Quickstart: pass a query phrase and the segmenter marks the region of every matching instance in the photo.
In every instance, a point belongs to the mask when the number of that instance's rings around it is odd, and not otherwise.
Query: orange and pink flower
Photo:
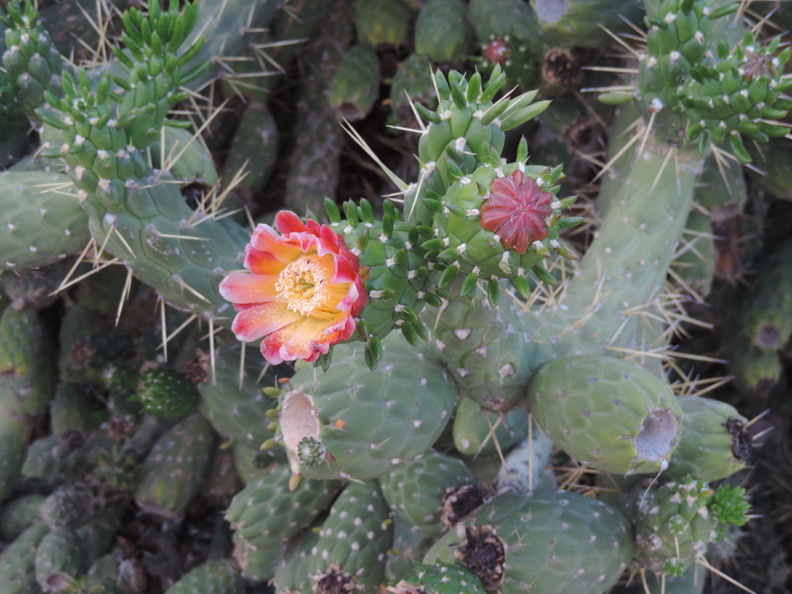
[[[312,361],[329,352],[330,346],[350,338],[355,331],[357,317],[368,302],[363,276],[358,259],[346,246],[342,237],[329,227],[310,220],[305,223],[294,213],[282,210],[275,217],[275,229],[266,224],[259,224],[246,248],[244,266],[249,272],[233,271],[222,281],[219,288],[222,296],[233,304],[238,313],[232,323],[232,330],[240,341],[249,342],[263,338],[260,351],[271,364],[300,359]]]

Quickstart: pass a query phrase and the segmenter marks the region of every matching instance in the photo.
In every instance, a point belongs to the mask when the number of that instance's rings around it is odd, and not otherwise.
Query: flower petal
[[[249,270],[252,274],[273,275],[277,275],[282,271],[286,264],[268,252],[259,251],[247,246],[244,263],[244,267]]]
[[[284,235],[289,235],[293,233],[300,233],[309,232],[309,229],[295,213],[291,211],[279,211],[276,215],[274,223],[277,230]]]
[[[320,355],[329,352],[330,340],[322,342],[317,339],[322,339],[328,327],[328,322],[317,318],[302,318],[300,322],[286,326],[267,336],[262,343],[261,352],[270,364],[278,364],[284,361],[293,361],[297,359],[302,359],[309,362],[316,360]]]
[[[248,342],[257,340],[264,336],[280,330],[285,327],[305,318],[299,313],[289,310],[284,303],[274,301],[247,307],[238,312],[232,323],[232,330],[239,341]]]
[[[272,301],[277,297],[278,292],[275,288],[277,277],[273,276],[257,274],[251,274],[239,271],[235,271],[228,274],[219,286],[219,293],[227,300],[236,304],[251,304]]]
[[[259,224],[254,232],[249,245],[250,250],[254,250],[269,254],[282,262],[287,263],[292,261],[298,257],[302,251],[299,246],[289,242],[283,242],[284,237],[279,236],[275,230],[265,224]]]

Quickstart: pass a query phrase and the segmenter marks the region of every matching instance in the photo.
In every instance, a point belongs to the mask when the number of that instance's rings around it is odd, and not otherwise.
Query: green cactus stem
[[[613,38],[609,35],[628,31],[627,22],[638,22],[643,14],[643,2],[635,0],[615,4],[606,0],[533,0],[532,4],[543,35],[556,41],[578,47],[598,47],[611,42]]]
[[[417,18],[415,25],[415,52],[427,56],[434,63],[459,64],[468,54],[472,39],[472,32],[467,19],[465,3],[460,0],[428,0],[423,6]]]
[[[0,516],[0,541],[7,542],[12,542],[28,528],[35,523],[41,520],[41,509],[46,497],[38,494],[30,494],[28,495],[22,495],[4,503]]]
[[[168,518],[183,513],[192,499],[200,490],[202,482],[211,462],[211,456],[215,443],[215,437],[209,422],[199,414],[195,413],[176,424],[156,442],[144,461],[141,473],[140,481],[135,490],[135,498],[138,505],[152,513]]]
[[[406,46],[409,40],[412,15],[408,6],[401,0],[361,0],[355,3],[355,29],[358,40],[371,46],[375,49]]]
[[[487,456],[508,451],[513,446],[521,441],[527,434],[528,422],[525,410],[515,409],[505,413],[502,417],[497,414],[482,408],[478,403],[466,397],[462,397],[458,401],[452,428],[452,435],[456,449],[462,454],[469,456]]]
[[[41,594],[41,590],[36,580],[35,562],[38,549],[42,541],[49,532],[49,528],[44,523],[38,522],[26,529],[4,552],[0,560],[0,579],[5,590],[10,594]]]
[[[24,270],[48,265],[80,251],[88,244],[90,237],[87,219],[74,192],[68,177],[62,174],[32,171],[28,172],[5,172],[0,175],[0,206],[4,214],[4,222],[0,230],[0,270]]]
[[[273,550],[310,525],[329,505],[344,485],[339,481],[325,481],[313,479],[304,479],[292,490],[291,485],[291,470],[287,464],[276,468],[260,479],[250,483],[235,495],[226,512],[226,518],[231,524],[235,531],[249,546],[259,550]]]
[[[22,304],[19,308],[12,304],[0,314],[0,404],[13,415],[33,415],[44,412],[48,407],[54,395],[56,376],[54,372],[54,345],[49,329],[33,306]]]
[[[331,4],[325,25],[319,34],[305,49],[305,62],[308,69],[297,100],[294,130],[295,143],[291,153],[283,206],[302,215],[308,211],[319,214],[323,209],[323,200],[328,188],[336,188],[339,172],[339,160],[344,138],[335,112],[329,104],[327,95],[331,80],[350,41],[351,31],[351,6],[346,2],[336,1]]]
[[[574,458],[595,468],[619,474],[654,473],[667,468],[672,454],[678,443],[682,410],[668,384],[639,366],[613,357],[572,356],[556,358],[540,367],[528,385],[528,403],[534,418],[556,444]]]
[[[341,493],[331,507],[328,517],[323,523],[317,540],[311,550],[311,558],[308,563],[307,572],[313,582],[313,591],[317,594],[331,594],[340,590],[374,592],[379,584],[383,581],[386,555],[393,543],[393,527],[389,509],[376,482],[371,481],[360,483],[350,483]]]
[[[379,95],[380,77],[380,64],[376,53],[369,45],[359,44],[349,48],[342,58],[330,82],[328,93],[328,101],[340,118],[352,122],[363,119],[370,113]]]
[[[680,481],[689,476],[708,482],[723,479],[743,469],[750,460],[752,447],[751,438],[746,428],[747,420],[728,403],[703,397],[689,396],[680,396],[676,399],[682,411],[681,428],[678,445],[671,457],[668,468],[662,474],[663,480]]]
[[[63,527],[51,531],[40,541],[35,558],[35,571],[36,579],[42,589],[47,592],[60,590],[71,581],[87,571],[91,560],[86,557],[80,537],[75,530]]]
[[[246,590],[245,583],[238,568],[232,560],[225,559],[209,561],[192,569],[165,592],[169,594],[187,594],[199,591],[209,594],[243,594]]]
[[[633,533],[628,521],[618,510],[579,494],[561,491],[539,491],[528,497],[511,493],[495,497],[438,540],[425,557],[425,563],[460,561],[481,580],[486,590],[508,594],[529,591],[541,594],[573,591],[582,593],[599,594],[613,585],[629,563],[634,552]]]
[[[434,450],[429,450],[422,457],[398,466],[388,474],[378,479],[386,503],[410,526],[426,535],[439,536],[445,528],[442,521],[447,496],[452,494],[459,488],[473,485],[477,482],[471,470],[460,460]]]
[[[394,594],[455,594],[462,592],[469,594],[481,594],[485,592],[480,580],[465,567],[458,563],[454,564],[437,563],[432,565],[419,564],[409,576],[388,588],[387,592]]]
[[[723,536],[726,527],[716,530],[720,523],[743,525],[746,521],[745,514],[749,506],[744,499],[744,490],[725,486],[715,491],[702,481],[695,481],[689,477],[683,481],[667,483],[654,490],[645,490],[643,486],[636,487],[643,491],[636,494],[638,501],[634,519],[637,548],[635,566],[649,569],[658,575],[681,576],[687,566],[703,556],[709,543]]]
[[[326,372],[307,365],[300,367],[280,396],[278,440],[286,447],[293,473],[312,478],[348,478],[364,480],[387,474],[396,465],[419,456],[435,442],[450,419],[456,395],[456,388],[435,356],[425,347],[412,347],[395,335],[383,340],[383,356],[374,372],[362,365],[364,348],[363,343],[348,343],[335,346],[332,364]],[[396,371],[410,368],[411,374]]]
[[[0,460],[0,503],[10,496],[16,484],[23,466],[31,436],[31,424],[27,417],[13,411],[4,402],[0,401],[0,450],[4,454]]]

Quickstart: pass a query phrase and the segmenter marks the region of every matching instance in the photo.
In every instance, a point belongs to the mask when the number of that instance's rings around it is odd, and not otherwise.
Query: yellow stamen
[[[319,262],[310,258],[302,258],[287,265],[281,272],[275,285],[279,297],[285,301],[289,309],[306,316],[311,314],[325,303],[327,296],[325,281],[323,270]]]

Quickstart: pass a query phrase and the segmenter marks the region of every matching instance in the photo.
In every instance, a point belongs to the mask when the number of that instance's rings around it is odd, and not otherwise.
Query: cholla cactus
[[[418,121],[418,178],[407,183],[382,165],[399,192],[378,211],[368,200],[341,206],[326,199],[327,222],[283,210],[250,234],[207,202],[194,211],[183,199],[178,184],[196,176],[195,168],[160,170],[146,155],[166,155],[162,132],[181,125],[168,114],[187,94],[182,87],[206,77],[206,63],[194,65],[205,44],[191,29],[204,22],[198,4],[172,1],[165,11],[154,1],[146,13],[130,9],[113,66],[101,71],[59,64],[30,7],[11,3],[5,62],[28,116],[42,126],[42,154],[67,175],[79,198],[63,205],[63,236],[32,246],[43,259],[4,253],[5,268],[52,263],[76,249],[66,238],[87,233],[165,303],[210,322],[211,353],[184,373],[182,408],[168,389],[156,392],[157,408],[184,418],[171,428],[147,432],[142,422],[122,453],[141,465],[143,480],[133,491],[139,506],[172,519],[185,511],[211,466],[217,432],[235,441],[235,453],[260,444],[281,453],[264,459],[275,469],[247,469],[249,482],[228,507],[240,557],[263,548],[282,560],[257,563],[257,579],[271,579],[284,591],[383,590],[396,520],[415,532],[415,542],[435,541],[420,565],[397,570],[391,592],[447,591],[443,576],[492,592],[604,592],[633,564],[669,576],[701,558],[719,523],[744,521],[744,492],[715,493],[696,481],[724,479],[744,466],[749,448],[745,418],[696,396],[677,398],[660,364],[669,340],[656,305],[691,208],[695,182],[712,145],[727,141],[737,160],[748,161],[740,134],[759,142],[788,130],[774,123],[792,105],[783,94],[792,84],[780,71],[790,55],[776,40],[764,46],[725,19],[735,8],[704,0],[647,1],[647,39],[634,92],[604,98],[634,101],[640,114],[635,138],[619,149],[598,234],[580,260],[562,234],[581,220],[565,215],[575,198],[560,196],[561,166],[531,163],[527,140],[518,141],[513,159],[506,158],[506,134],[542,114],[548,104],[536,91],[505,93],[506,73],[496,64],[488,75],[433,71],[436,107],[411,104]],[[21,423],[2,423],[1,442],[28,441],[28,416],[48,410],[54,389],[38,370],[54,362],[41,344],[37,313],[29,303],[7,305],[0,324],[3,410]],[[660,486],[632,508],[550,488],[540,473],[550,454],[550,440],[579,468],[618,475],[657,473]],[[38,441],[24,467],[3,463],[4,498],[20,474],[55,481],[97,467],[90,450],[73,457],[55,435]],[[102,387],[106,372],[126,350],[121,335],[109,332],[114,349],[62,349],[62,360],[90,363],[79,381]],[[477,465],[484,443],[513,412],[516,420],[508,445],[522,443],[500,473]],[[257,342],[269,368],[264,391],[228,344],[231,332],[242,342]],[[420,35],[436,35],[450,24],[438,6],[463,7],[457,1],[429,3],[418,19]],[[177,590],[208,574],[238,590],[237,570],[220,563],[195,571]],[[0,245],[18,245],[21,228],[35,227],[35,215],[19,207]],[[433,59],[458,61],[467,51],[469,30],[458,28],[454,37]],[[92,316],[79,305],[61,327],[65,343]],[[73,535],[31,532],[17,536],[21,543],[58,543]],[[482,446],[442,454],[460,434]],[[35,349],[15,347],[20,319]],[[505,438],[491,446],[504,459]],[[3,198],[21,200],[30,193],[18,190]],[[136,424],[139,409],[123,416]],[[64,573],[75,555],[63,555]],[[4,562],[3,574],[20,577]],[[128,429],[118,422],[113,439]],[[61,363],[62,376],[76,366]]]

